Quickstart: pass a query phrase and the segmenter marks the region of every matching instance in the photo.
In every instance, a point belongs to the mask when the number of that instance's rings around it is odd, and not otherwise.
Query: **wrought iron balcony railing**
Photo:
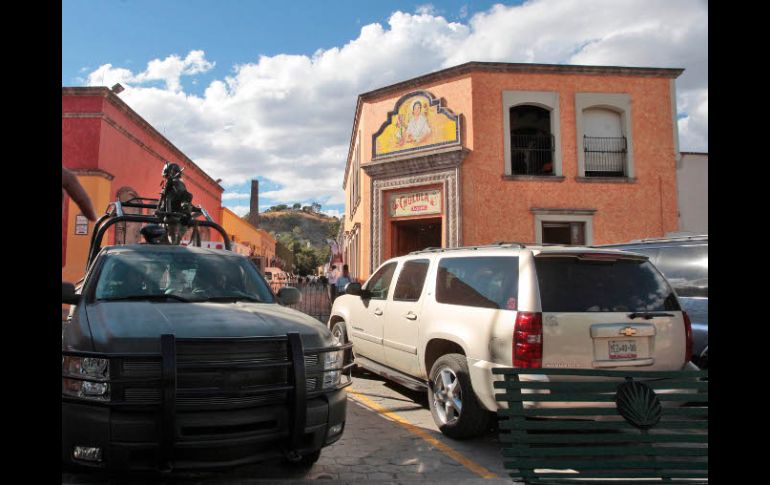
[[[622,177],[627,175],[626,165],[627,153],[627,141],[625,137],[596,137],[584,136],[585,170],[585,176],[617,176]]]
[[[511,167],[513,175],[553,175],[554,145],[554,138],[552,134],[546,135],[511,135]]]

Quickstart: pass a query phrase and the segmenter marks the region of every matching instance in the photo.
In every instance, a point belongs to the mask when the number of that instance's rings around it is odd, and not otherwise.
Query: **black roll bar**
[[[140,202],[146,200],[152,201],[156,199],[134,198],[126,202],[118,201],[111,203],[112,208],[108,207],[108,212],[97,220],[93,229],[86,266],[86,273],[90,267],[96,255],[101,248],[101,244],[106,231],[113,225],[120,222],[133,222],[153,224],[162,224],[161,220],[154,214],[127,214],[123,212],[123,207],[151,209],[158,209],[156,204]],[[197,227],[210,227],[216,230],[223,237],[225,249],[230,251],[232,247],[229,237],[224,229],[212,219],[205,209],[201,208],[199,214],[204,216],[205,220],[192,219],[187,227],[194,227],[194,236],[191,242],[195,245],[200,246],[200,236],[197,232]]]

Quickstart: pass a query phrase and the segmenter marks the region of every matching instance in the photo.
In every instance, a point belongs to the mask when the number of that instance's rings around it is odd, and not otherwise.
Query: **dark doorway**
[[[393,257],[405,255],[413,251],[421,250],[430,247],[442,247],[441,231],[442,227],[441,218],[430,218],[417,220],[393,222]]]

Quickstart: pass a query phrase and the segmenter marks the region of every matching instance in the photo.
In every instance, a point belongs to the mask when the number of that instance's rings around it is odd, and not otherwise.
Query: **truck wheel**
[[[337,339],[339,343],[344,344],[348,342],[348,339],[345,322],[343,321],[337,321],[332,327],[331,331],[333,337]]]
[[[304,454],[298,459],[291,459],[285,458],[284,463],[288,466],[292,468],[299,469],[307,469],[313,466],[318,460],[320,458],[321,450],[319,450],[312,452],[308,454]]]
[[[479,403],[471,385],[466,356],[459,354],[446,354],[438,359],[433,365],[430,374],[430,382],[428,395],[430,408],[434,421],[442,433],[452,438],[458,439],[474,437],[484,434],[487,430],[489,422],[489,414]]]
[[[344,321],[337,321],[332,327],[332,336],[338,340],[342,344],[348,343],[349,341],[347,333],[346,325]],[[348,358],[352,358],[355,363],[355,354],[353,348],[352,348],[345,352],[350,352],[350,354],[346,356],[346,362]],[[356,373],[355,372],[360,369],[354,364],[352,368],[352,372]]]

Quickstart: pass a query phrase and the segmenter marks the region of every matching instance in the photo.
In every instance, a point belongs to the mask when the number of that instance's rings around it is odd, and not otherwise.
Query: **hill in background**
[[[294,263],[297,267],[297,271],[301,274],[313,273],[315,268],[329,261],[330,249],[326,239],[336,239],[341,220],[317,211],[315,207],[296,208],[296,203],[294,208],[283,206],[273,207],[269,211],[258,214],[258,227],[269,232],[294,255]],[[251,221],[250,213],[242,218]]]

